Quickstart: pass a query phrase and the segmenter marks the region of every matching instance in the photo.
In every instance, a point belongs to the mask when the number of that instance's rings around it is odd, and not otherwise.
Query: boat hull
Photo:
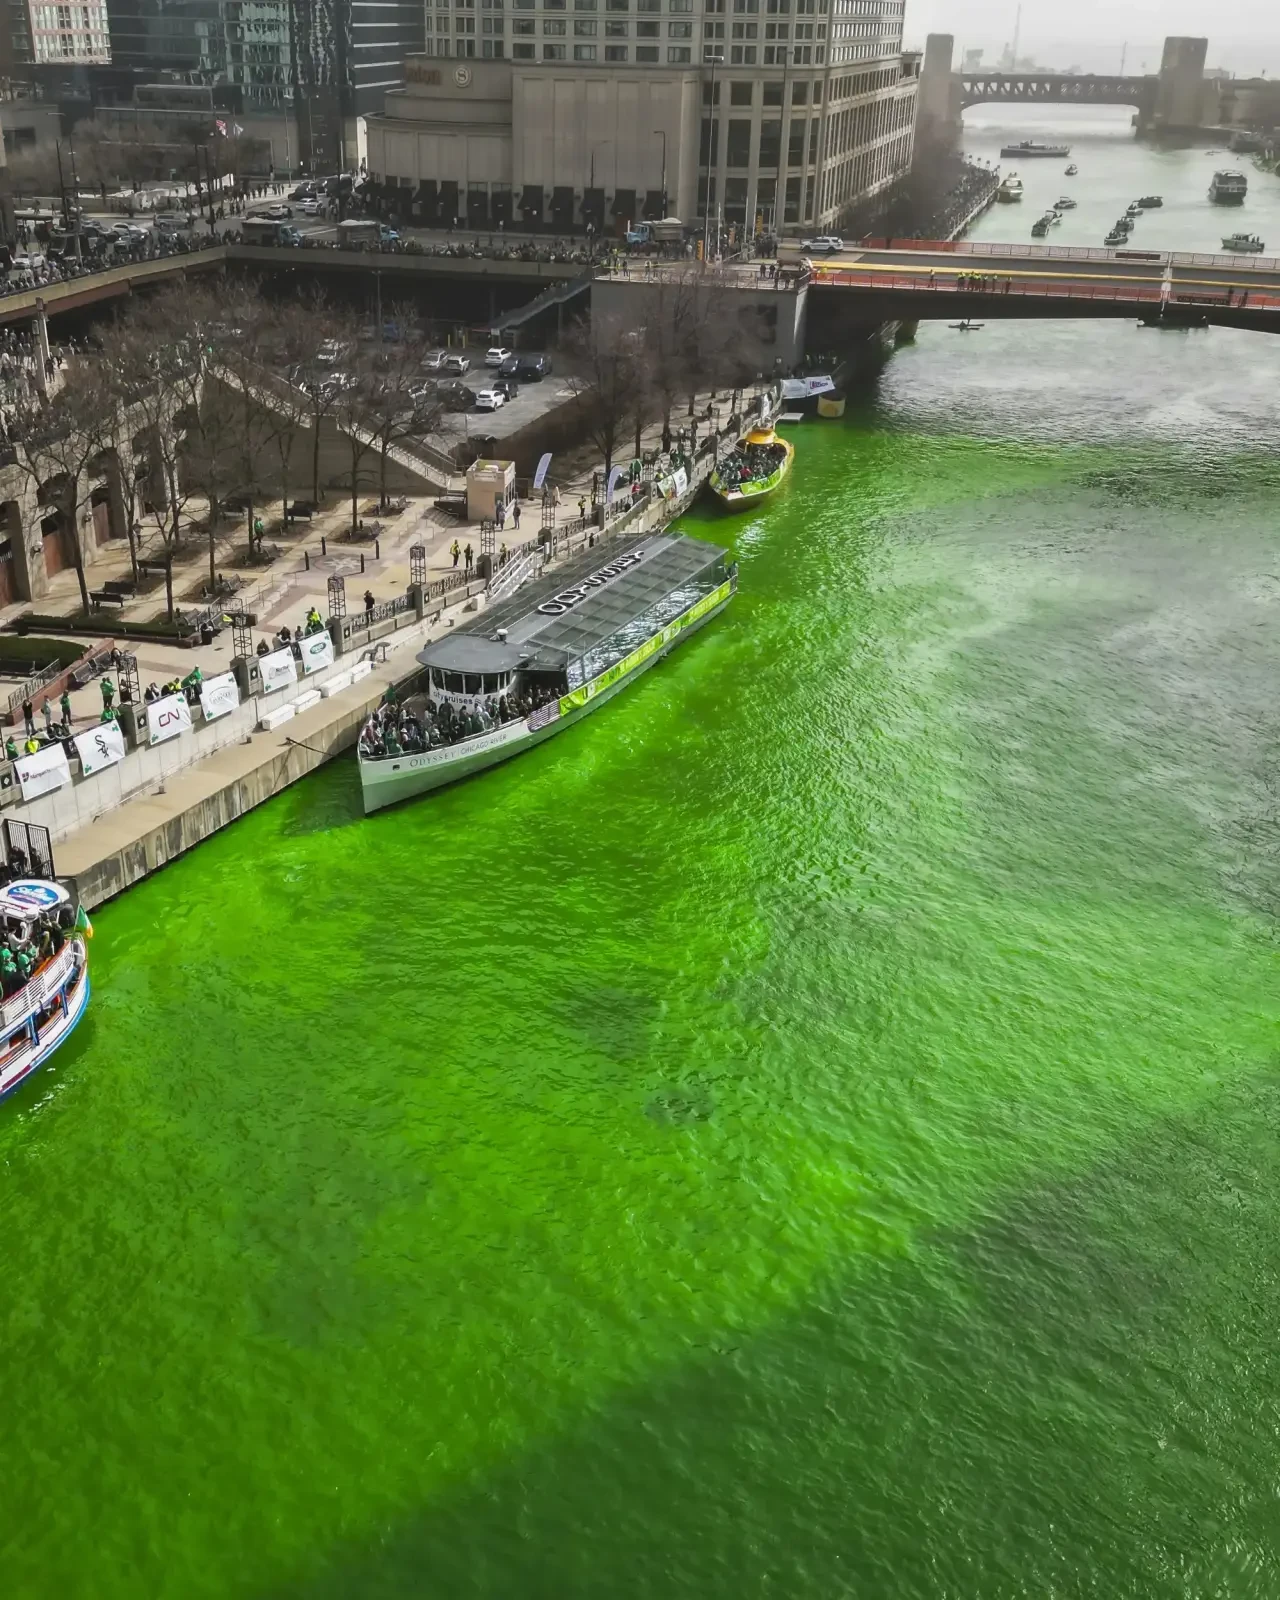
[[[365,815],[471,777],[530,749],[579,722],[667,656],[674,648],[720,613],[736,593],[736,582],[729,582],[726,593],[710,609],[690,622],[677,619],[656,638],[671,634],[632,669],[576,705],[538,727],[530,728],[531,718],[476,737],[463,745],[405,756],[398,760],[359,761]],[[561,700],[573,700],[580,690]]]
[[[77,941],[80,946],[80,975],[73,988],[68,991],[66,1013],[46,1025],[37,1044],[9,1063],[0,1073],[0,1099],[4,1099],[24,1084],[60,1047],[79,1024],[88,1008],[91,984],[83,944]]]

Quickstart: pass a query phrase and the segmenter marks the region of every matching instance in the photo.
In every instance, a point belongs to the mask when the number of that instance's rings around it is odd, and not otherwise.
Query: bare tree
[[[334,416],[339,430],[346,438],[349,457],[351,503],[351,530],[354,535],[359,530],[359,494],[362,483],[367,487],[371,477],[365,464],[379,449],[379,438],[372,426],[378,375],[368,358],[350,361],[342,372],[333,377],[338,390],[334,406]]]
[[[48,502],[57,507],[68,535],[79,587],[82,613],[89,615],[90,603],[80,531],[81,507],[86,507],[91,486],[90,464],[114,441],[117,412],[116,396],[99,363],[90,359],[76,359],[68,366],[64,385],[55,395],[34,405],[21,421],[16,447],[20,458],[38,484],[46,488]]]
[[[374,353],[366,409],[367,426],[376,439],[378,454],[379,509],[385,510],[388,503],[388,469],[391,450],[400,445],[422,445],[440,431],[445,412],[442,404],[423,382],[422,373],[427,344],[421,336],[411,332],[413,312],[411,307],[392,307],[389,317],[401,334],[397,341],[384,344]]]
[[[584,434],[597,446],[603,456],[606,476],[610,473],[620,441],[626,437],[636,387],[644,382],[643,336],[630,319],[619,316],[578,321],[568,334],[564,344],[573,357],[575,370],[568,378],[574,414]]]

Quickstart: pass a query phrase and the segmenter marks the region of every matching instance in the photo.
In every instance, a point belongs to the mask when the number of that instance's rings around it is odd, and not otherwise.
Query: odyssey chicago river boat
[[[400,703],[386,703],[366,721],[357,746],[365,814],[477,773],[534,746],[585,717],[641,675],[725,607],[737,589],[737,568],[723,548],[676,533],[659,532],[624,542],[612,550],[589,549],[552,573],[531,581],[417,654],[426,680]]]
[[[87,916],[62,884],[46,879],[20,878],[0,886],[0,974],[3,978],[2,1022],[4,1035],[0,1044],[0,1099],[12,1092],[56,1051],[83,1017],[90,995],[86,940],[93,933]]]
[[[720,460],[709,476],[708,483],[721,502],[732,509],[739,509],[764,498],[778,488],[790,470],[794,459],[794,447],[789,441],[779,438],[771,426],[761,426],[748,431],[732,452]]]

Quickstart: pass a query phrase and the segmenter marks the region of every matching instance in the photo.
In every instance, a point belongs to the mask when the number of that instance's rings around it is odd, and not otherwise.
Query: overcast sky
[[[1280,76],[1280,0],[1078,0],[1066,7],[1058,0],[1023,0],[1019,52],[1047,66],[1064,67],[1077,63],[1086,71],[1117,71],[1123,45],[1128,44],[1126,71],[1157,70],[1164,37],[1169,34],[1206,35],[1209,39],[1208,66],[1221,66],[1247,77],[1266,71],[1268,76]],[[907,45],[920,47],[931,30],[955,35],[957,66],[963,48],[982,47],[990,64],[1013,35],[1017,0],[906,0]]]

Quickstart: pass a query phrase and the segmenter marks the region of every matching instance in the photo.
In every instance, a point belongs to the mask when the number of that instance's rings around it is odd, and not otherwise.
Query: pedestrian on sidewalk
[[[364,595],[364,604],[366,612],[372,611],[376,603],[372,591],[367,589]]]
[[[465,571],[469,577],[473,567],[473,548],[469,541],[464,551]]]
[[[48,739],[52,740],[54,736],[53,732],[54,722],[51,702],[47,698],[43,704],[43,710],[45,726],[45,734]]]
[[[70,729],[72,718],[72,711],[70,695],[65,688],[60,698],[60,706],[63,723]]]
[[[579,497],[578,506],[579,520],[585,523],[586,518],[587,504],[585,495]]]
[[[461,548],[456,537],[450,548],[450,552],[452,557],[452,566],[456,569],[458,565],[461,552]]]
[[[502,500],[498,500],[495,510],[495,518],[498,531],[500,532],[504,530],[506,517],[506,503]]]
[[[520,525],[520,511],[521,509],[519,500],[517,496],[512,502],[512,516],[514,529],[518,530]]]
[[[110,677],[103,676],[100,686],[104,712],[111,712],[116,687]]]
[[[28,698],[23,705],[23,711],[25,726],[25,731],[28,737],[33,736],[35,731],[32,701]]]

